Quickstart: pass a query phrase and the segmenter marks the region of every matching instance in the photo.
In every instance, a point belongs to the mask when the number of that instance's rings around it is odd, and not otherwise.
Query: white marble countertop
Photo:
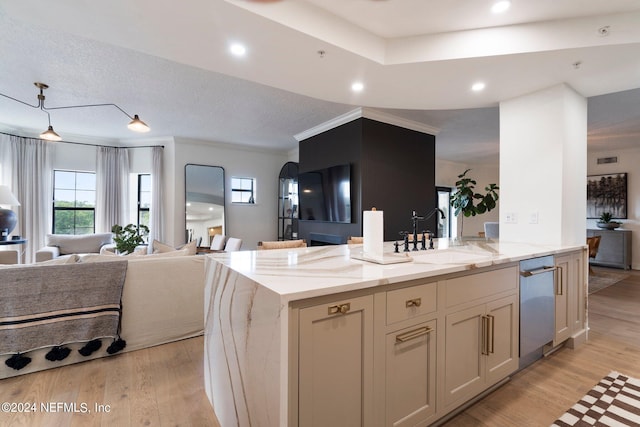
[[[402,282],[415,279],[425,278],[523,260],[530,258],[579,250],[586,246],[560,246],[507,242],[492,240],[471,240],[455,245],[448,239],[436,239],[434,243],[437,249],[405,252],[394,254],[393,242],[386,242],[384,248],[385,257],[408,256],[412,258],[409,262],[382,264],[359,260],[352,257],[362,254],[362,245],[319,246],[306,248],[251,251],[238,251],[208,255],[209,257],[279,295],[284,302]]]

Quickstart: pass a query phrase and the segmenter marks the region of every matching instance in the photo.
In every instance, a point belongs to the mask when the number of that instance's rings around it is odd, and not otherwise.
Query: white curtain
[[[118,224],[124,226],[129,223],[129,157],[127,148],[98,146],[97,150],[96,173],[96,220],[95,224],[96,232],[110,232],[113,225]]]
[[[11,146],[11,189],[21,205],[15,211],[18,216],[18,224],[12,234],[22,236],[29,240],[25,246],[24,262],[28,263],[35,262],[35,252],[43,246],[45,242],[46,234],[51,232],[52,189],[51,184],[52,169],[51,164],[51,143],[43,140],[14,136],[10,136]]]
[[[152,165],[151,176],[152,184],[150,218],[150,229],[149,244],[155,239],[164,242],[164,237],[163,197],[164,176],[163,167],[163,147],[157,146],[152,148]]]
[[[10,136],[6,134],[0,134],[0,185],[8,185],[11,189],[11,145]]]

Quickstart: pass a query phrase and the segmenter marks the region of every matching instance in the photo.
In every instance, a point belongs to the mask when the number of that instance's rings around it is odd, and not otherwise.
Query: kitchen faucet
[[[431,218],[435,214],[439,212],[442,219],[445,219],[445,214],[441,209],[436,207],[435,209],[426,216],[419,216],[414,209],[411,216],[412,224],[412,233],[409,233],[405,231],[399,233],[404,236],[404,251],[409,252],[409,235],[412,234],[413,239],[413,251],[418,251],[417,245],[418,243],[418,234],[417,229],[418,221],[427,220]],[[433,240],[433,233],[428,230],[422,230],[421,246],[422,246],[420,250],[426,250],[426,239],[425,234],[429,233],[429,249],[434,249]],[[395,248],[395,252],[398,252],[398,245],[396,241]]]

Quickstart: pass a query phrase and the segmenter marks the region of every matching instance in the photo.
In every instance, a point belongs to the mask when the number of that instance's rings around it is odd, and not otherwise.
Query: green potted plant
[[[472,169],[468,169],[458,176],[459,180],[455,183],[456,187],[456,191],[450,196],[450,203],[454,210],[454,215],[458,216],[461,214],[465,217],[480,215],[490,211],[494,209],[499,196],[497,192],[499,188],[494,182],[485,187],[485,194],[475,192],[475,185],[478,183],[473,179],[465,175]],[[463,221],[461,223],[460,232],[460,236],[462,236]]]
[[[138,226],[134,224],[129,224],[124,227],[117,224],[112,227],[111,232],[115,234],[113,239],[116,245],[116,250],[122,254],[133,253],[138,245],[145,243],[144,237],[148,236],[149,230],[148,226],[142,225]]]
[[[617,228],[621,226],[621,223],[617,221],[613,221],[613,215],[609,212],[603,212],[600,216],[599,221],[598,219],[597,225],[599,228],[612,230]]]

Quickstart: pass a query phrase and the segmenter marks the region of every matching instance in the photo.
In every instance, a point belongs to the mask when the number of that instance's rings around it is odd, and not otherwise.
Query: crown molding
[[[437,135],[441,129],[433,126],[400,117],[374,109],[363,107],[359,107],[335,118],[320,124],[307,130],[293,136],[299,142],[360,118],[366,118],[404,128],[432,135]]]

